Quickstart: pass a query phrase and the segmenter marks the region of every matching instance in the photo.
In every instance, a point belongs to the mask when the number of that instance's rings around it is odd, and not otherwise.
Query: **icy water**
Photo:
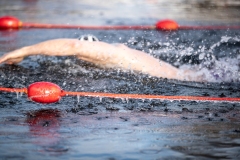
[[[28,100],[26,96],[19,93],[10,93],[0,92],[0,159],[240,159],[240,103],[213,102],[141,100],[77,97],[63,97],[58,103],[47,105],[38,104]],[[77,60],[72,57],[50,57],[38,56],[28,57],[18,65],[0,65],[0,86],[21,88],[38,81],[48,81],[56,83],[65,90],[74,91],[91,91],[121,93],[132,93],[166,95],[183,95],[229,97],[240,97],[240,77],[239,73],[240,49],[240,30],[232,30],[179,31],[171,32],[149,31],[114,31],[30,29],[31,30],[5,31],[0,31],[0,54],[28,45],[55,38],[76,38],[84,34],[93,34],[103,41],[110,43],[123,43],[132,48],[142,50],[177,67],[197,69],[196,73],[205,75],[211,83],[184,82],[151,77],[142,74],[110,69],[104,70],[90,64]],[[1,15],[9,14],[17,16],[24,21],[28,21],[79,24],[153,24],[157,19],[166,18],[174,18],[182,23],[195,24],[218,24],[239,23],[239,19],[235,17],[239,11],[236,6],[227,8],[227,12],[219,13],[223,8],[215,6],[213,14],[209,14],[214,5],[208,9],[199,7],[194,10],[188,10],[190,4],[194,7],[204,4],[195,4],[196,0],[186,4],[179,0],[171,5],[164,1],[140,1],[135,3],[127,1],[110,2],[105,5],[96,6],[94,1],[70,1],[66,3],[51,0],[47,3],[40,1],[1,1]],[[165,15],[156,13],[163,13],[167,9],[172,11]],[[119,13],[122,5],[124,14]],[[172,9],[181,4],[178,9]],[[204,14],[197,14],[200,10]],[[146,15],[151,9],[151,14]],[[182,15],[178,14],[181,10]]]

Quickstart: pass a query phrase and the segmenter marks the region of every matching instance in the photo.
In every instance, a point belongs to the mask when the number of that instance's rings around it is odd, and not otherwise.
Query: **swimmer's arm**
[[[76,57],[85,61],[90,62],[103,67],[116,67],[116,65],[121,57],[117,57],[118,54],[120,50],[116,47],[107,43],[101,42],[96,42],[80,41],[76,39],[56,39],[54,40],[50,40],[46,41],[33,45],[21,48],[8,53],[7,53],[1,57],[0,58],[0,63],[14,64],[17,63],[21,62],[24,58],[25,57],[35,55],[60,56],[76,56]],[[122,53],[118,55],[123,56]],[[127,56],[125,53],[124,55]]]
[[[57,56],[69,56],[74,55],[76,54],[75,47],[74,45],[79,42],[78,40],[74,39],[57,39],[53,40],[50,40],[46,41],[33,45],[24,47],[5,54],[1,57],[0,58],[0,63],[14,64],[17,63],[21,62],[25,57],[34,55],[38,55]]]
[[[33,45],[21,48],[5,54],[1,57],[0,58],[0,63],[15,64],[21,62],[25,57],[30,56],[37,55],[58,56],[75,56],[80,59],[99,65],[103,67],[114,66],[118,61],[118,59],[113,57],[116,57],[116,54],[112,54],[112,53],[116,53],[117,48],[109,44],[102,42],[96,42],[80,41],[76,39],[57,39],[53,40],[50,40],[46,41]]]

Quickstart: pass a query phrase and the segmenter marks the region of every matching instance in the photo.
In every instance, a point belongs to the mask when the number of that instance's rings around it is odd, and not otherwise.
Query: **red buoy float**
[[[18,29],[22,26],[22,22],[18,19],[14,17],[10,16],[2,16],[4,17],[0,17],[0,29]]]
[[[57,85],[53,83],[47,82],[37,82],[30,85],[29,86],[27,90],[28,96],[29,99],[36,102],[40,103],[44,103],[46,104],[50,103],[54,103],[60,100],[61,98],[62,91],[60,87]]]
[[[156,24],[156,29],[159,30],[165,30],[169,31],[173,30],[177,30],[179,27],[177,23],[178,22],[176,22],[172,20],[161,20],[163,21],[158,21]]]

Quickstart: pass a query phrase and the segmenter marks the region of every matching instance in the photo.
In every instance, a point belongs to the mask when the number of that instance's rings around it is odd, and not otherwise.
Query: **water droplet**
[[[16,92],[17,98],[18,100],[19,96],[19,92]]]
[[[23,95],[23,92],[20,92],[20,97],[24,96]]]
[[[201,60],[205,57],[205,53],[201,53],[199,56],[200,61]]]

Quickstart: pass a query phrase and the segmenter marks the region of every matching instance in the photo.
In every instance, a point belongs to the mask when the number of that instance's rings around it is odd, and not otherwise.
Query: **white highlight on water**
[[[81,102],[80,101],[80,95],[77,95],[77,103]]]

